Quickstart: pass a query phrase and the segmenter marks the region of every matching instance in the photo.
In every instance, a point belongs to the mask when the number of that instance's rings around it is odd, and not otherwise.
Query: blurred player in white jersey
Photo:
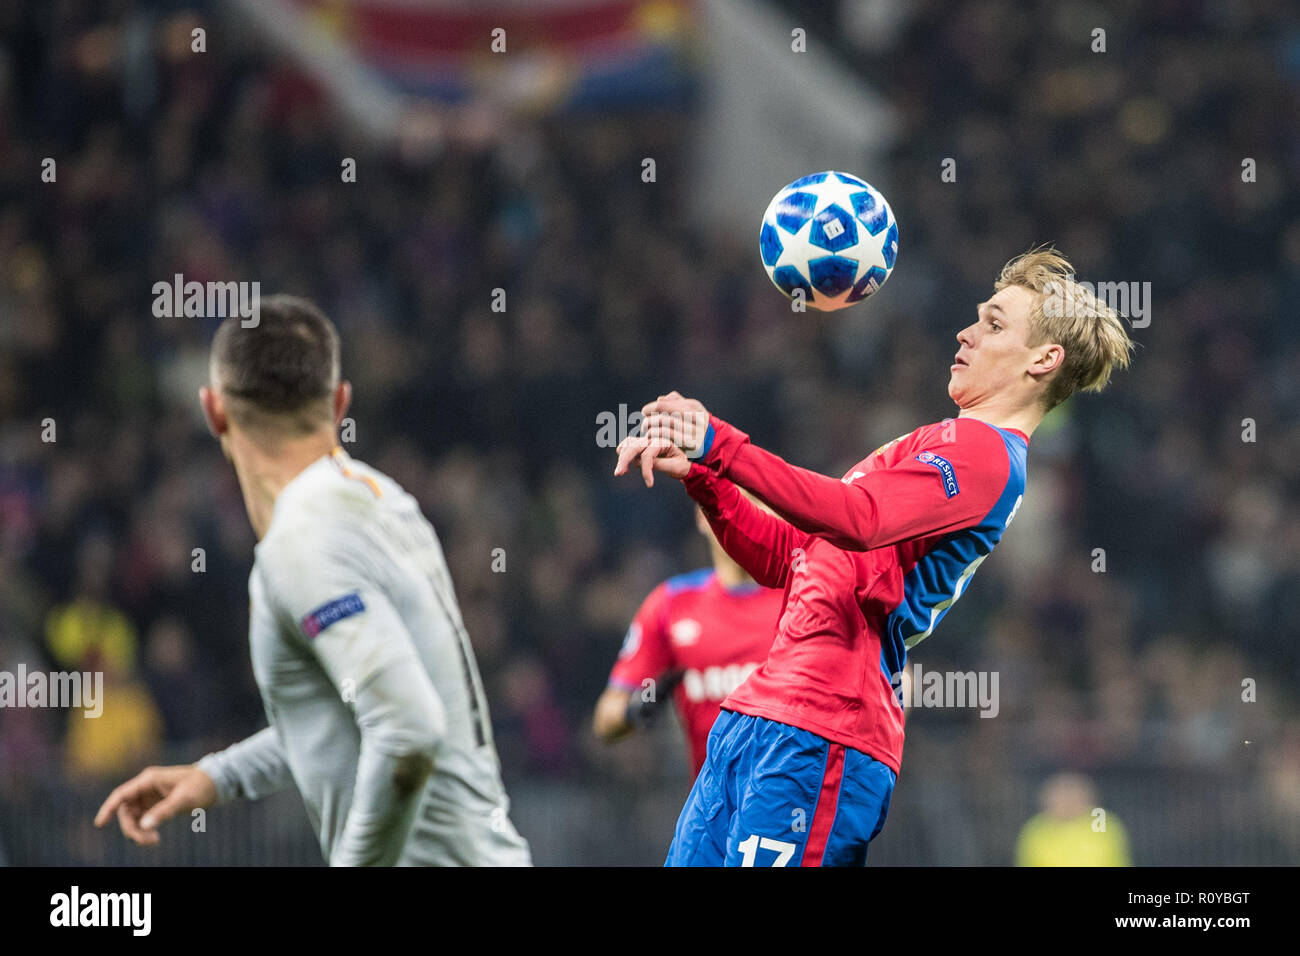
[[[144,846],[158,843],[157,826],[168,818],[237,797],[255,799],[296,784],[329,865],[531,865],[528,845],[511,824],[482,685],[438,539],[411,496],[388,477],[349,457],[336,443],[336,430],[351,400],[350,383],[341,381],[338,336],[330,321],[307,300],[279,295],[262,300],[258,326],[247,328],[230,318],[219,328],[212,347],[211,384],[199,394],[206,420],[237,472],[250,520],[258,539],[250,582],[250,645],[253,667],[270,727],[193,765],[149,768],[114,790],[95,817],[100,827],[115,816],[127,837]]]

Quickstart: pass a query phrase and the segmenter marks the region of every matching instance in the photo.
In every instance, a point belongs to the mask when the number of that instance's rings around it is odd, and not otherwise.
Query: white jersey
[[[216,782],[219,798],[258,797],[296,783],[330,865],[531,865],[528,845],[511,824],[482,684],[439,541],[414,499],[392,480],[338,450],[314,462],[288,484],[277,499],[268,531],[258,546],[250,581],[250,641],[253,669],[271,726],[199,764]],[[419,789],[411,787],[423,764],[422,756],[432,760],[433,770]]]

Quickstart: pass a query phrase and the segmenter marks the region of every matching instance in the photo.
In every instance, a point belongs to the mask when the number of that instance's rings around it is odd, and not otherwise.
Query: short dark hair
[[[217,330],[212,347],[212,375],[227,403],[229,412],[244,424],[279,424],[295,431],[309,431],[320,426],[322,417],[332,417],[331,398],[340,376],[340,344],[335,326],[314,303],[304,298],[280,294],[260,299],[257,325],[245,328],[240,317],[228,317]]]

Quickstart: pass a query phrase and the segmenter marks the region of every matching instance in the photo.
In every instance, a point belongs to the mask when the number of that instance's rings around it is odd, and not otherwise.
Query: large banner
[[[238,7],[291,54],[329,90],[357,123],[380,136],[392,136],[415,109],[434,107],[487,107],[503,115],[683,102],[692,89],[687,41],[692,32],[693,0],[355,0],[235,0]]]
[[[682,46],[691,14],[689,0],[556,0],[457,2],[406,0],[276,0],[290,4],[302,16],[316,21],[353,49],[364,62],[403,92],[457,103],[487,91],[544,106],[595,106],[676,95],[685,79]]]

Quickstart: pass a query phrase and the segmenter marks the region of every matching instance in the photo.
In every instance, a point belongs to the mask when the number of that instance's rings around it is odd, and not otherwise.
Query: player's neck
[[[1002,429],[1016,429],[1027,437],[1031,435],[1041,421],[1045,414],[1038,404],[1026,407],[1012,408],[989,405],[984,405],[961,409],[957,417],[973,418]]]
[[[250,522],[259,541],[265,536],[270,524],[276,500],[285,487],[304,470],[320,458],[331,453],[336,446],[336,440],[332,430],[321,430],[310,435],[292,438],[272,438],[238,430],[230,435],[228,450],[236,470]]]

